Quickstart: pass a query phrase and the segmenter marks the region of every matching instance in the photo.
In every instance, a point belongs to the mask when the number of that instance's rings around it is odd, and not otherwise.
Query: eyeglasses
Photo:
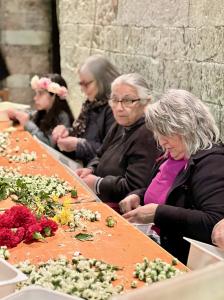
[[[94,80],[92,80],[87,82],[81,81],[78,83],[79,85],[85,87],[83,88],[87,88],[93,81],[94,83]]]
[[[122,103],[120,104],[124,107],[132,107],[132,105],[136,102],[142,101],[141,100],[140,98],[134,99],[125,98],[120,100],[119,100],[115,98],[110,98],[109,101],[109,105],[112,107],[114,107],[118,105],[118,103]]]

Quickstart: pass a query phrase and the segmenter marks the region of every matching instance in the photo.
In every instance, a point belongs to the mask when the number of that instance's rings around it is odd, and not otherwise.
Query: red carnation
[[[42,228],[40,224],[36,223],[37,224],[33,224],[28,227],[25,235],[25,242],[30,242],[34,240],[44,240],[44,238],[41,234],[40,231],[41,233]]]
[[[37,223],[36,222],[36,218],[32,213],[28,207],[21,205],[15,205],[5,212],[5,214],[12,218],[13,222],[12,226],[10,227],[17,228],[22,226],[22,227],[26,228],[31,224]]]
[[[14,229],[4,228],[0,228],[0,246],[6,246],[9,248],[11,248],[17,246],[22,240],[24,236],[25,231],[24,228],[20,227],[20,228],[13,230]]]
[[[40,221],[39,220],[39,224],[40,224],[42,228],[41,233],[42,234],[47,237],[52,235],[57,231],[58,227],[57,223],[54,221],[50,219],[45,218],[47,217],[42,217]]]

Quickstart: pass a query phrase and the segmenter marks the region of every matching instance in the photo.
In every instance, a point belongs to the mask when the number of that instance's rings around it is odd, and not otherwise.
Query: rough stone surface
[[[223,136],[224,132],[223,108],[224,104],[224,0],[124,0],[59,0],[59,14],[61,37],[62,71],[68,81],[71,92],[70,98],[74,111],[78,114],[82,99],[79,86],[77,84],[78,79],[76,74],[78,64],[91,54],[99,53],[103,54],[111,60],[121,72],[138,72],[146,77],[155,99],[167,88],[183,88],[192,92],[207,103],[215,116]]]
[[[3,85],[9,87],[10,96],[10,100],[15,102],[30,103],[32,102],[32,91],[29,86],[30,77],[36,74],[50,73],[51,67],[51,47],[50,43],[51,21],[51,11],[50,0],[12,0],[8,1],[0,0],[0,20],[1,32],[0,41],[1,47],[5,55],[6,61],[11,75],[4,81]]]

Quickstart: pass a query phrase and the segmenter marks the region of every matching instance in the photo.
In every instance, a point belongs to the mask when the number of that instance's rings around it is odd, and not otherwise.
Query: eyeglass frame
[[[95,81],[94,79],[87,82],[81,81],[78,82],[78,83],[81,87],[88,88],[89,85]]]
[[[113,97],[111,97],[108,101],[108,102],[111,107],[113,106],[113,107],[117,105],[119,104],[117,103],[122,103],[120,104],[124,107],[130,107],[136,102],[138,102],[144,99],[139,98],[133,99],[126,99],[126,103],[128,100],[130,103],[130,105],[128,105],[124,104],[125,100],[118,100],[114,102]]]

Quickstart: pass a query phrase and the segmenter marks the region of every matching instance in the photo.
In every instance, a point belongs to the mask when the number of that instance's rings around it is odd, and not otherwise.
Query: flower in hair
[[[67,97],[68,93],[68,91],[66,87],[62,86],[57,83],[53,82],[50,78],[45,77],[39,78],[36,74],[31,80],[31,85],[32,89],[36,90],[37,89],[41,89],[46,90],[51,93],[58,95],[61,99],[65,99]]]

